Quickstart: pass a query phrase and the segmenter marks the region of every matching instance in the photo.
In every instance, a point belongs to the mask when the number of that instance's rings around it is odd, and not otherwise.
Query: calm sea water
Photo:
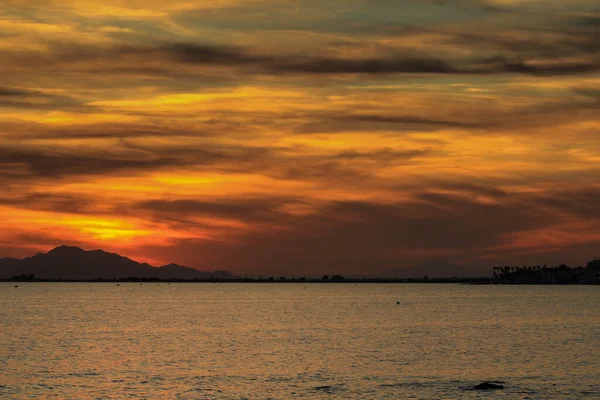
[[[456,398],[565,399],[600,398],[600,287],[572,286],[487,286],[414,284],[192,284],[36,283],[0,283],[0,399],[42,398],[73,399],[95,398],[276,399],[309,398],[368,399],[439,399]],[[507,389],[490,394],[465,389],[484,380],[505,380]]]

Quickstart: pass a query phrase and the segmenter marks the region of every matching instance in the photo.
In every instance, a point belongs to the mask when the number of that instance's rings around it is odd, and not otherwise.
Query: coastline
[[[237,283],[258,284],[262,283],[271,284],[356,284],[372,284],[383,283],[388,284],[392,283],[399,284],[452,284],[475,285],[541,286],[596,286],[600,283],[528,283],[504,282],[502,283],[494,282],[492,278],[422,279],[389,279],[385,278],[363,279],[347,279],[339,281],[315,279],[307,279],[303,280],[299,279],[274,280],[262,279],[212,279],[208,280],[196,279],[192,280],[178,279],[131,278],[117,279],[37,279],[31,280],[0,279],[0,282],[11,283],[200,283]]]

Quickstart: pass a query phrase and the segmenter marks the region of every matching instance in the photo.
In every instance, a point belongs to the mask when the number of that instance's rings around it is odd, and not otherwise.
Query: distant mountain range
[[[107,279],[117,279],[133,277],[144,278],[173,279],[233,279],[237,276],[225,271],[206,272],[175,264],[171,264],[160,267],[154,267],[146,263],[140,263],[115,253],[111,253],[100,250],[87,251],[77,247],[67,246],[59,246],[46,253],[39,253],[32,257],[22,259],[0,258],[0,279],[10,278],[14,276],[34,274],[36,278],[47,279],[84,280],[100,278]]]
[[[201,271],[191,268],[175,264],[171,264],[160,267],[155,267],[146,263],[140,263],[121,255],[100,250],[87,251],[77,247],[63,245],[55,248],[46,253],[39,253],[34,256],[22,259],[8,258],[0,258],[0,279],[9,279],[15,276],[34,274],[36,278],[47,279],[80,280],[102,279],[145,278],[198,280],[225,279],[234,279],[239,278],[228,271],[219,270],[211,272]],[[468,278],[490,276],[488,271],[467,268],[448,262],[428,262],[409,268],[388,269],[380,272],[377,277],[384,278],[415,278],[420,279],[426,276],[431,279],[440,278]]]
[[[408,278],[422,278],[426,276],[429,278],[465,278],[486,277],[490,275],[490,271],[464,267],[450,262],[440,261],[442,262],[427,262],[413,267],[407,268],[388,269],[380,272],[380,277],[385,278],[399,278],[403,279]]]

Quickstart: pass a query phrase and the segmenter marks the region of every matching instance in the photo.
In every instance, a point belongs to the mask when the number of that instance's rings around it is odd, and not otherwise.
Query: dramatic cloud
[[[342,0],[297,2],[228,0],[214,2],[113,0],[97,1],[5,1],[0,16],[0,220],[0,255],[25,256],[65,243],[114,251],[155,264],[174,262],[199,268],[224,269],[247,275],[317,275],[324,273],[366,275],[432,260],[445,260],[485,269],[496,263],[581,263],[599,255],[600,216],[596,207],[600,172],[600,67],[597,4],[590,0],[459,0]]]
[[[30,92],[17,89],[13,88],[0,87],[0,97],[25,97],[30,95]]]
[[[497,204],[478,201],[474,197],[428,193],[418,194],[413,201],[390,204],[382,204],[358,201],[331,202],[314,209],[312,213],[302,216],[280,215],[278,229],[244,232],[239,235],[215,242],[183,240],[180,244],[184,250],[184,258],[190,260],[199,253],[208,267],[233,266],[244,273],[277,274],[283,265],[300,275],[315,275],[324,271],[331,273],[342,271],[353,274],[376,274],[380,270],[415,263],[427,257],[436,259],[448,257],[467,262],[475,260],[500,260],[496,247],[499,243],[505,252],[536,251],[536,247],[511,242],[511,235],[517,232],[554,232],[559,229],[557,218],[563,207],[553,210],[535,207],[542,204],[526,197],[511,199],[496,189],[483,190],[482,196],[499,195],[506,201]],[[195,205],[191,208],[197,211],[213,213],[213,208],[228,215],[252,221],[255,213],[263,209],[250,203],[241,215],[237,206],[231,213],[217,206]],[[578,232],[576,237],[570,238],[578,243],[594,243],[598,238]],[[542,244],[550,254],[557,244],[550,242]],[[539,256],[544,262],[557,260],[556,256],[550,257]],[[180,210],[183,216],[192,204],[188,204]]]
[[[99,154],[76,154],[54,153],[49,149],[45,151],[35,151],[0,149],[0,167],[8,171],[8,167],[12,165],[14,173],[23,179],[28,175],[40,177],[62,177],[66,175],[78,175],[103,174],[131,169],[153,169],[171,165],[181,165],[184,161],[172,158],[145,158],[131,159],[124,157],[104,157]],[[18,170],[23,166],[23,172]]]

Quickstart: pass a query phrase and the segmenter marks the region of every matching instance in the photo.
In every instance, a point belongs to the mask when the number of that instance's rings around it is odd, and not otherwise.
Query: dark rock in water
[[[483,382],[483,383],[473,386],[474,391],[475,390],[493,390],[504,389],[504,386],[500,384],[489,382]]]
[[[323,385],[325,386],[320,386],[314,387],[314,390],[324,393],[329,394],[335,394],[342,391],[344,391],[347,389],[344,389],[343,385]]]

